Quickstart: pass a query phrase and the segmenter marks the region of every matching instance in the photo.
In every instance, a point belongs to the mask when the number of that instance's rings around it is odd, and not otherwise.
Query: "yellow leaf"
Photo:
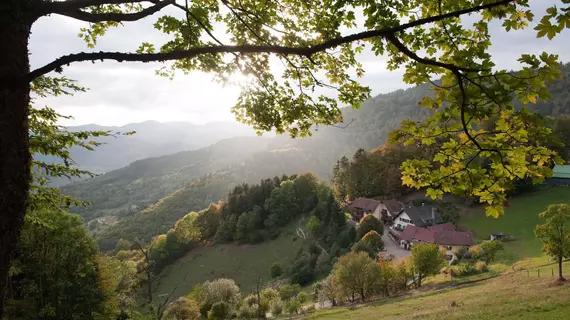
[[[531,103],[536,104],[537,100],[537,99],[536,95],[529,95],[528,98]]]

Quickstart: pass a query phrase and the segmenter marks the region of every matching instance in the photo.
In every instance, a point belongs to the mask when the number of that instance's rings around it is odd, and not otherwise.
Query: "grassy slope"
[[[294,232],[294,224],[282,232],[281,236],[274,240],[255,245],[220,245],[193,250],[163,271],[159,281],[157,295],[169,293],[179,283],[175,296],[184,295],[191,291],[194,286],[209,280],[220,278],[230,278],[235,280],[243,292],[251,292],[260,276],[264,284],[270,279],[269,268],[274,262],[279,262],[284,270],[291,264],[298,250],[302,245],[302,240],[297,237]]]
[[[308,317],[310,319],[337,319],[341,320],[354,319],[362,320],[369,319],[567,319],[570,311],[570,283],[560,287],[552,285],[553,281],[551,277],[544,278],[528,277],[523,272],[507,274],[493,279],[459,288],[430,292],[409,298],[400,298],[381,301],[372,306],[363,307],[352,311],[345,308],[328,309]],[[458,307],[449,307],[452,301],[457,303]]]
[[[548,189],[528,194],[524,194],[515,198],[510,201],[510,207],[506,209],[504,215],[497,219],[485,216],[483,208],[478,208],[470,209],[461,219],[461,225],[473,231],[477,239],[488,239],[489,233],[496,232],[502,232],[516,236],[516,241],[506,243],[504,252],[500,254],[498,261],[508,264],[524,259],[537,262],[546,261],[543,257],[541,250],[541,245],[534,235],[534,229],[537,224],[542,223],[537,214],[543,211],[549,204],[564,203],[570,203],[570,188],[566,187],[554,187]]]

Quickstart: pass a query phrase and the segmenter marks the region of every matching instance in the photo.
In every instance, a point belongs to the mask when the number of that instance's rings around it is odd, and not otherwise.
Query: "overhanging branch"
[[[156,2],[156,4],[152,6],[135,13],[116,13],[112,12],[108,13],[90,13],[79,9],[65,12],[55,12],[55,14],[59,14],[65,16],[77,19],[82,21],[94,23],[107,21],[114,22],[119,22],[136,21],[142,19],[155,13],[161,10],[167,6],[175,3],[175,0],[165,0]]]
[[[150,2],[155,3],[159,0],[66,0],[68,1],[47,2],[43,1],[38,7],[37,11],[39,15],[56,14],[61,14],[65,12],[69,12],[95,6],[104,5],[130,4],[135,3]]]
[[[30,81],[52,71],[59,71],[63,66],[76,62],[102,60],[108,60],[142,62],[168,61],[195,57],[204,54],[231,53],[272,53],[284,55],[296,55],[305,56],[310,58],[313,54],[345,44],[377,37],[394,37],[395,33],[404,31],[411,28],[458,16],[509,4],[516,0],[502,0],[496,2],[452,12],[441,15],[416,20],[402,25],[375,30],[371,30],[329,40],[313,46],[306,47],[262,46],[245,45],[237,46],[213,46],[193,48],[187,50],[164,53],[149,53],[145,54],[112,52],[84,53],[71,54],[61,57],[50,63],[29,73],[25,80]],[[19,81],[17,79],[2,79],[1,84],[5,85]],[[431,61],[416,56],[418,61],[427,63]],[[81,3],[92,2],[98,2],[95,0],[76,0]],[[123,3],[127,0],[99,0],[99,2],[122,1]],[[442,67],[456,66],[436,62]]]

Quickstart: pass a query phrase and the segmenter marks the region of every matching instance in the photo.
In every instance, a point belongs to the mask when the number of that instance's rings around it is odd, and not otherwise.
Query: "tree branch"
[[[149,2],[155,3],[159,0],[66,0],[68,1],[47,2],[43,1],[38,7],[37,12],[41,15],[45,15],[54,13],[59,14],[66,12],[69,12],[95,6],[106,5],[130,4],[134,3]]]
[[[24,81],[30,81],[51,71],[61,71],[61,67],[76,62],[102,60],[115,60],[121,62],[125,61],[148,62],[164,61],[191,58],[204,54],[231,53],[273,53],[285,55],[297,55],[309,57],[316,53],[325,51],[341,45],[371,38],[392,36],[393,43],[397,46],[399,42],[393,34],[415,27],[445,19],[509,4],[516,0],[502,0],[496,2],[417,20],[397,26],[357,33],[347,36],[332,39],[313,46],[303,47],[291,47],[267,45],[263,46],[246,45],[234,46],[212,46],[192,48],[187,50],[162,53],[149,53],[145,54],[110,52],[77,53],[60,57],[52,62],[29,73]],[[419,57],[404,47],[404,53],[420,62],[447,68],[469,71],[475,71],[472,69],[463,69],[456,66],[422,58]],[[78,0],[68,3],[119,2],[123,3],[127,0]],[[1,79],[0,84],[7,85],[18,83],[20,79]]]
[[[65,12],[53,12],[57,14],[73,18],[82,21],[94,23],[108,21],[119,22],[136,21],[142,19],[151,15],[161,10],[165,7],[175,3],[175,0],[166,0],[157,2],[152,6],[135,13],[100,13],[98,14],[86,12],[78,9],[76,10]]]
[[[412,59],[423,64],[435,66],[447,69],[451,71],[457,71],[459,70],[469,72],[477,72],[481,71],[480,69],[466,68],[458,66],[451,64],[445,63],[435,60],[420,57],[409,49],[393,34],[389,34],[384,37],[395,46],[399,51],[407,56]]]

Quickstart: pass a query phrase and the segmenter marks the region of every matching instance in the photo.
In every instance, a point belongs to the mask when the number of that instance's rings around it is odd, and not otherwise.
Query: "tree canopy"
[[[535,235],[542,241],[544,253],[556,259],[559,266],[559,279],[564,280],[562,273],[562,262],[564,258],[570,257],[570,206],[567,204],[554,204],[548,206],[546,210],[538,215],[546,222],[536,226]]]

